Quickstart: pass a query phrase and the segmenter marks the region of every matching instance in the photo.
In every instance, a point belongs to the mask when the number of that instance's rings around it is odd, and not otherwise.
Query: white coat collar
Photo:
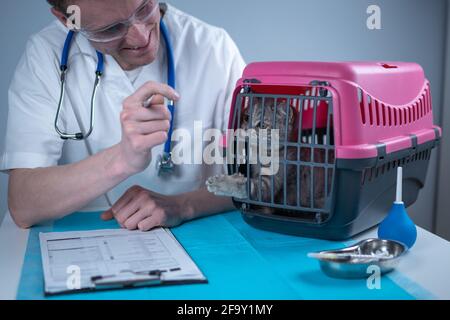
[[[118,76],[123,77],[124,73],[120,66],[117,62],[112,56],[105,54],[104,57],[104,72],[105,76],[110,77],[116,77]],[[89,41],[82,34],[76,34],[75,41],[78,47],[81,54],[88,56],[94,59],[97,64],[97,56],[96,51]]]

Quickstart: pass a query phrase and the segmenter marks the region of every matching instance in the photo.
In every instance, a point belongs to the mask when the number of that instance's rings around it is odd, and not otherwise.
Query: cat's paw
[[[224,188],[224,183],[226,176],[224,175],[216,175],[208,178],[206,182],[206,186],[208,191],[215,194],[216,195],[229,195],[225,192],[227,188]]]
[[[226,196],[238,198],[247,198],[246,189],[246,178],[242,175],[236,174],[231,176],[227,175],[219,175],[213,176],[207,179],[206,184],[207,190],[212,193],[219,196]]]

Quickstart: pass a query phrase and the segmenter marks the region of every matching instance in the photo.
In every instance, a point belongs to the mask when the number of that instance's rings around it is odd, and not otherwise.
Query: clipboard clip
[[[162,275],[167,270],[154,270],[143,272],[136,272],[129,270],[124,270],[119,274],[115,275],[101,276],[95,276],[91,277],[91,282],[96,289],[110,289],[132,287],[140,287],[156,285],[163,283]]]

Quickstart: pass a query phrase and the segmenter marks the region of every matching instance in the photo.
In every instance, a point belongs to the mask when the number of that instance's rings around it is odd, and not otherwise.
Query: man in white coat
[[[171,116],[164,102],[164,97],[176,101],[174,128],[195,136],[195,124],[203,130],[214,128],[225,131],[234,86],[244,67],[244,62],[235,44],[224,30],[209,25],[169,5],[153,0],[48,0],[58,20],[30,38],[12,81],[9,93],[9,112],[4,150],[0,157],[0,170],[9,174],[9,207],[13,220],[21,227],[26,228],[46,220],[58,219],[78,210],[105,210],[100,217],[106,220],[115,218],[123,228],[145,230],[160,226],[174,226],[193,218],[232,209],[231,199],[214,196],[206,191],[204,183],[207,178],[224,170],[222,165],[193,164],[188,161],[176,166],[177,174],[169,176],[158,176],[156,165],[168,135]],[[62,140],[53,127],[59,98],[60,82],[59,60],[68,31],[66,10],[69,5],[77,5],[81,13],[81,32],[76,33],[70,50],[65,98],[59,121],[65,132],[86,132],[89,123],[91,95],[97,62],[96,49],[105,55],[105,69],[96,98],[96,115],[93,132],[88,139],[81,141]],[[176,76],[176,91],[167,85],[167,49],[160,33],[160,18],[164,21],[172,42]],[[197,142],[202,149],[206,141],[199,141],[197,134],[196,141],[178,141],[190,149]],[[142,108],[143,104],[150,96],[154,96],[148,108]]]

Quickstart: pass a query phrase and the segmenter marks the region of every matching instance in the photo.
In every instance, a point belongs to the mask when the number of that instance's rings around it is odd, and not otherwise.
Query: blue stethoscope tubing
[[[166,46],[168,65],[167,84],[175,90],[176,89],[175,84],[175,66],[173,54],[173,50],[168,31],[163,21],[161,19],[160,23],[160,27],[161,33],[164,39]],[[164,149],[164,153],[170,154],[171,150],[171,140],[173,129],[175,107],[174,103],[171,99],[168,105],[168,107],[171,115],[170,126],[168,133],[168,139],[165,144]]]
[[[97,58],[97,67],[95,73],[95,78],[94,87],[91,99],[91,105],[90,126],[88,132],[71,134],[63,132],[58,128],[58,120],[65,93],[65,80],[68,67],[68,60],[71,44],[75,33],[71,30],[68,34],[65,41],[61,57],[60,65],[61,77],[61,89],[59,102],[54,124],[55,129],[62,139],[79,140],[87,139],[93,130],[94,114],[94,105],[97,88],[104,71],[104,55],[100,52],[96,50]],[[167,84],[174,89],[176,89],[175,85],[176,81],[175,74],[175,66],[173,52],[173,48],[169,36],[168,30],[162,19],[160,21],[160,30],[166,45],[168,69],[167,72]],[[168,133],[168,138],[164,146],[164,152],[160,160],[160,167],[166,166],[167,169],[171,169],[171,139],[173,131],[175,107],[174,101],[170,100],[168,104],[168,108],[171,114],[170,127]]]
[[[74,31],[70,30],[68,34],[65,41],[61,57],[60,68],[61,71],[64,71],[68,69],[68,60],[70,49],[74,34]],[[98,51],[96,51],[97,56],[98,60],[97,59],[97,64],[96,75],[98,72],[101,76],[103,74],[104,66],[104,57],[102,53]]]

